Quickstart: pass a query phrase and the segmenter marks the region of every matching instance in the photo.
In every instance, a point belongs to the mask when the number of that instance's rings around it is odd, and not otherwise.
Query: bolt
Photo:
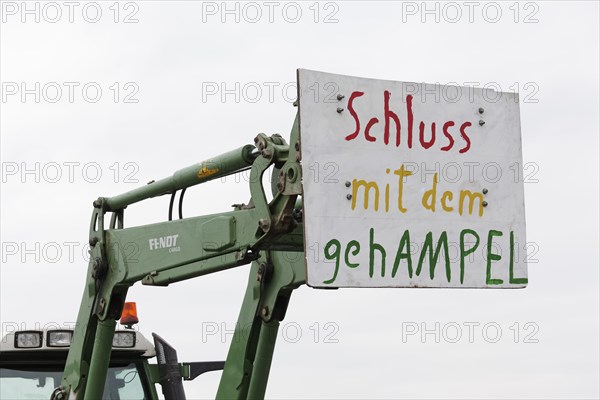
[[[480,107],[478,111],[479,111],[480,114],[483,114],[484,112],[484,108]]]
[[[97,312],[98,314],[102,314],[104,310],[105,306],[105,302],[104,298],[100,298],[99,304],[98,305]]]
[[[346,197],[349,201],[350,200],[352,199],[352,195],[351,194],[347,194]]]
[[[486,123],[485,122],[484,120],[479,120],[479,125],[482,126]]]
[[[351,182],[350,181],[346,181],[345,184],[346,187],[350,187],[351,186]]]
[[[259,135],[255,137],[254,141],[256,146],[259,150],[263,150],[266,146],[266,143],[264,139]]]
[[[265,273],[267,268],[266,263],[260,263],[257,273],[257,281],[261,282],[264,278]]]
[[[339,107],[338,106],[337,111],[339,113],[341,113],[345,110],[343,108]]]
[[[488,189],[487,188],[483,188],[482,192],[483,194],[487,194],[488,193]]]
[[[340,101],[345,97],[344,95],[340,94],[337,95],[337,100]]]
[[[266,306],[262,308],[261,313],[263,317],[267,317],[269,314],[269,310],[268,306]]]
[[[297,208],[295,208],[292,214],[294,218],[298,221],[300,221],[302,218],[302,210]]]
[[[482,203],[483,207],[487,207],[488,203],[487,201],[483,201]]]
[[[93,247],[98,243],[99,239],[99,238],[95,236],[93,237],[89,240],[89,244],[92,248]]]
[[[295,144],[295,150],[298,151],[300,150],[300,144],[301,143],[297,142]]]
[[[100,199],[98,199],[93,202],[93,207],[96,208],[100,208],[102,207],[102,203]]]
[[[266,219],[260,219],[258,222],[260,229],[261,229],[265,232],[269,230],[270,224],[270,222]]]
[[[55,389],[51,397],[51,400],[65,400],[66,398],[66,393],[61,385],[59,387]]]
[[[104,266],[100,257],[96,257],[93,262],[92,267],[92,274],[91,274],[93,279],[99,279],[103,278],[106,272],[106,270]]]
[[[269,149],[262,149],[261,154],[262,156],[266,158],[270,158],[273,154],[273,152]]]

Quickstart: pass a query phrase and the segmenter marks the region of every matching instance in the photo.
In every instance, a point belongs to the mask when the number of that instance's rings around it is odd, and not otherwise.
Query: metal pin
[[[483,188],[482,192],[483,194],[487,194],[488,193],[488,189],[487,188]]]
[[[347,194],[346,197],[349,201],[350,200],[352,199],[352,195],[351,194]]]
[[[351,186],[351,182],[350,181],[346,181],[345,184],[346,187],[350,187]]]
[[[339,107],[338,106],[337,111],[339,113],[341,113],[345,110],[343,108]]]
[[[484,108],[480,107],[478,110],[480,114],[483,114],[484,112]]]
[[[340,101],[345,97],[344,95],[340,94],[337,95],[337,100]]]
[[[485,122],[484,120],[479,120],[479,125],[482,126],[486,123]]]
[[[488,203],[487,201],[483,201],[482,203],[483,207],[487,207]]]

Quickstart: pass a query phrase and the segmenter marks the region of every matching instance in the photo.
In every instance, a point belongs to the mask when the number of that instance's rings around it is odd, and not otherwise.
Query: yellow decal
[[[205,164],[204,163],[198,173],[198,177],[201,178],[205,178],[210,176],[220,171],[218,170],[220,169],[216,168],[211,169]]]

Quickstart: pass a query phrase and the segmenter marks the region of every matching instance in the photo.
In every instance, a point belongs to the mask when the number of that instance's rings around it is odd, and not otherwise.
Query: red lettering
[[[376,141],[376,138],[370,135],[370,130],[373,125],[379,122],[380,121],[376,118],[372,118],[367,124],[366,128],[365,129],[365,139],[366,137],[367,141],[374,142]]]
[[[384,93],[384,113],[385,117],[384,128],[384,143],[387,145],[389,142],[390,130],[389,123],[390,118],[394,120],[396,128],[396,146],[398,147],[400,144],[400,140],[401,126],[400,121],[397,115],[393,112],[389,110],[389,101],[391,93],[387,89]]]
[[[348,109],[353,118],[354,118],[356,126],[355,132],[345,137],[345,140],[349,141],[355,139],[358,135],[360,131],[360,121],[356,112],[353,107],[353,103],[354,99],[364,95],[364,92],[356,91],[351,94],[351,95],[348,101]]]
[[[395,130],[396,143],[396,147],[400,147],[401,143],[402,127],[401,121],[398,114],[390,108],[391,92],[388,90],[384,90],[384,94],[383,113],[384,111],[383,141],[385,145],[390,145],[390,136],[393,136]],[[421,148],[426,149],[432,148],[440,139],[436,138],[436,122],[431,122],[431,132],[428,140],[426,140],[426,126],[430,123],[422,119],[422,116],[419,120],[418,133],[418,138]],[[344,137],[347,142],[356,139],[361,132],[361,121],[355,109],[354,100],[366,94],[360,91],[353,91],[350,96],[347,105],[348,110],[355,123],[355,131]],[[413,111],[413,95],[406,95],[407,128],[407,136],[406,145],[408,149],[412,149],[413,129],[415,118]],[[457,124],[451,120],[443,123],[442,128],[442,132],[449,143],[444,146],[439,149],[446,152],[454,148],[455,140],[449,129]],[[463,122],[459,130],[461,138],[464,142],[464,146],[458,152],[461,154],[466,153],[471,147],[472,143],[466,128],[472,126],[472,122]],[[377,142],[377,136],[371,133],[372,128],[381,121],[376,117],[371,117],[364,128],[364,137],[367,142]]]
[[[471,122],[466,122],[461,125],[460,130],[461,135],[463,139],[464,139],[466,143],[465,147],[459,150],[459,153],[463,153],[467,152],[470,148],[471,144],[471,142],[465,131],[466,128],[472,125]]]
[[[449,144],[446,146],[441,148],[442,151],[446,151],[450,150],[453,146],[454,144],[454,140],[450,133],[448,132],[448,128],[455,125],[456,124],[452,121],[447,121],[443,126],[443,133],[449,141]]]
[[[408,94],[406,99],[407,105],[408,127],[408,133],[407,142],[408,148],[412,148],[412,139],[413,119],[412,102],[413,96]]]
[[[434,144],[435,140],[435,132],[436,124],[434,121],[431,125],[431,138],[427,143],[424,139],[424,136],[425,126],[424,122],[420,122],[419,130],[420,130],[419,138],[421,144],[424,149],[428,149]]]

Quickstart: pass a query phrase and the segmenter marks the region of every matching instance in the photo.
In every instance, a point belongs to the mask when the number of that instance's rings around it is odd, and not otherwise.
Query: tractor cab
[[[140,333],[131,329],[114,331],[109,366],[104,388],[103,399],[119,400],[132,399],[158,399],[156,384],[161,384],[165,399],[185,399],[182,380],[191,380],[204,372],[223,369],[224,362],[178,363],[176,351],[158,335],[154,334],[154,345]],[[56,389],[60,387],[67,357],[73,336],[73,329],[46,329],[44,330],[27,330],[11,332],[4,336],[0,345],[0,399],[59,399]],[[156,364],[150,362],[155,356]]]

